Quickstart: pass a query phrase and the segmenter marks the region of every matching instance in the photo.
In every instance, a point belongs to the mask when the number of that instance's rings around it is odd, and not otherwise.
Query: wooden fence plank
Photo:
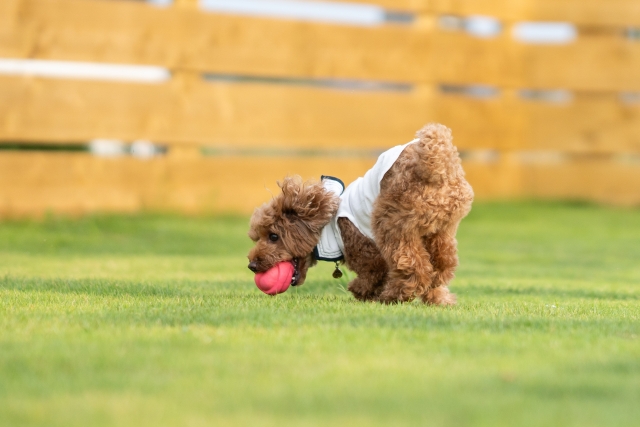
[[[509,34],[487,39],[474,37],[463,32],[441,30],[434,35],[433,46],[433,56],[440,59],[434,72],[436,81],[458,84],[483,84],[516,88],[569,89],[588,91],[617,91],[622,90],[637,91],[640,87],[640,42],[626,39],[619,34],[592,34],[582,35],[573,43],[557,45],[526,44],[514,41]]]
[[[592,158],[552,164],[530,164],[523,167],[522,181],[523,185],[523,193],[532,198],[547,199],[558,199],[589,200],[609,204],[632,206],[640,206],[640,164],[611,161],[607,159]]]
[[[524,112],[520,100],[510,96],[501,96],[490,98],[474,98],[466,95],[448,94],[438,94],[434,99],[434,112],[433,121],[444,124],[453,130],[454,142],[459,148],[464,150],[483,149],[494,150],[517,149],[522,145]]]
[[[94,0],[1,0],[0,5],[0,56],[10,57],[153,65],[226,74],[285,77],[365,79],[404,82],[427,80],[430,43],[429,29],[422,25],[411,26],[393,25],[374,27],[357,27],[208,13],[188,8],[160,8],[137,2]]]
[[[640,90],[640,42],[625,39],[618,34],[582,35],[573,44],[554,46],[515,44],[517,59],[511,63],[518,77],[515,83],[521,87],[548,88],[564,88],[588,91],[625,90]]]
[[[0,140],[69,142],[89,140],[95,138],[113,138],[126,140],[147,139],[163,143],[190,143],[237,147],[302,148],[369,148],[386,147],[410,140],[418,129],[433,117],[430,99],[432,92],[427,89],[408,93],[349,91],[285,85],[270,85],[250,83],[214,83],[177,79],[169,83],[153,85],[40,79],[0,76]]]
[[[582,153],[593,153],[640,152],[640,103],[624,103],[616,94],[578,94],[564,102],[523,99],[514,91],[503,91],[500,95],[492,98],[476,98],[455,94],[439,95],[434,98],[435,105],[434,120],[450,126],[454,131],[455,140],[463,148],[485,148],[499,150],[535,150]]]
[[[494,16],[505,21],[565,21],[587,26],[640,26],[640,3],[636,0],[480,0],[431,0],[431,10],[438,13],[460,15],[483,15]]]
[[[447,84],[482,84],[500,87],[504,85],[513,86],[515,72],[512,68],[517,66],[511,39],[504,35],[493,38],[480,38],[474,37],[462,31],[449,31],[441,29],[434,31],[433,56],[440,59],[434,72],[436,81]]]
[[[436,31],[428,24],[366,28],[210,14],[190,9],[162,9],[132,2],[114,2],[98,0],[6,0],[0,4],[0,55],[10,57],[163,65],[170,68],[230,74],[300,78],[343,78],[406,82],[478,83],[512,87],[561,88],[584,90],[640,90],[640,42],[622,38],[621,34],[595,33],[582,35],[573,43],[562,45],[540,45],[517,43],[507,34],[491,39],[481,39],[456,31]]]
[[[215,212],[222,213],[234,212],[247,214],[279,192],[276,182],[289,174],[301,174],[305,179],[312,178],[318,179],[322,174],[337,176],[349,184],[375,163],[375,158],[289,157],[270,158],[258,157],[195,157],[189,158],[168,156],[144,161],[132,158],[103,159],[86,154],[68,154],[1,152],[0,157],[0,217],[39,216],[51,211],[58,213],[75,215],[98,211],[133,212],[144,210],[166,210],[193,213]],[[477,163],[466,165],[468,177],[480,199],[490,197],[505,197],[519,194],[519,170],[509,165]]]
[[[488,200],[522,198],[527,196],[523,191],[523,172],[521,164],[518,162],[516,157],[508,153],[504,153],[500,157],[492,161],[480,160],[482,161],[467,160],[463,160],[463,167],[465,172],[466,178],[473,188],[475,196],[475,200]]]
[[[524,136],[520,149],[532,150],[562,151],[584,153],[640,152],[640,103],[622,103],[619,96],[606,94],[577,94],[573,101],[554,103],[535,101],[522,101],[523,112],[521,116],[526,118],[520,131]]]
[[[406,92],[368,92],[273,84],[243,83],[206,83],[198,79],[178,78],[168,83],[155,85],[63,80],[0,76],[0,141],[26,141],[59,143],[82,142],[97,138],[112,138],[127,141],[147,139],[160,143],[206,145],[250,149],[256,148],[337,149],[381,149],[409,140],[415,132],[427,122],[441,122],[454,129],[455,144],[461,149],[553,150],[579,152],[640,152],[640,104],[624,103],[615,95],[577,95],[573,100],[557,103],[522,99],[514,91],[504,91],[495,97],[478,98],[457,94],[443,94],[425,87]]]
[[[276,182],[288,174],[302,174],[304,178],[318,178],[322,173],[338,176],[348,183],[365,172],[374,162],[375,158],[343,158],[321,157],[314,158],[284,157],[266,159],[262,157],[166,157],[144,160],[129,158],[105,159],[83,154],[19,153],[2,152],[0,156],[0,217],[40,216],[51,211],[61,214],[85,214],[91,212],[136,212],[142,210],[165,210],[192,213],[247,213],[279,192]],[[475,191],[477,200],[514,197],[537,198],[570,198],[628,205],[640,205],[640,195],[637,191],[640,181],[640,168],[633,164],[621,164],[606,158],[570,161],[556,164],[536,164],[518,162],[514,156],[505,156],[495,162],[463,162],[467,176]]]

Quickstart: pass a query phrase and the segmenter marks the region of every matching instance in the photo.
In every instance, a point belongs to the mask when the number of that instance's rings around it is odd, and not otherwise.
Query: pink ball
[[[255,283],[260,290],[269,295],[274,295],[284,293],[289,288],[294,272],[294,267],[291,262],[285,261],[287,262],[280,262],[267,271],[265,272],[255,274]]]

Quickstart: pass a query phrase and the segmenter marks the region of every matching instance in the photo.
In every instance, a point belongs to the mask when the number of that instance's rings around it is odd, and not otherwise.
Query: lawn
[[[0,425],[5,426],[397,426],[637,426],[640,415],[640,210],[603,208],[589,205],[550,203],[477,203],[459,231],[461,265],[452,287],[460,302],[455,308],[436,308],[415,303],[391,306],[358,303],[345,291],[347,279],[333,280],[329,263],[313,269],[305,285],[273,298],[256,290],[245,257],[251,243],[246,236],[247,218],[190,218],[167,215],[97,216],[77,220],[50,218],[40,222],[14,221],[0,223]]]

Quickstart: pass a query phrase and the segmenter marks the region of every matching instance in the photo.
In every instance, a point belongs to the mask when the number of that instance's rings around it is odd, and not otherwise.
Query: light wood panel
[[[452,129],[455,145],[462,150],[469,149],[501,150],[516,149],[523,145],[523,140],[526,136],[522,130],[524,126],[525,114],[521,101],[514,96],[507,96],[503,94],[490,98],[475,98],[460,94],[439,94],[434,98],[434,115],[432,121],[444,124]]]
[[[416,131],[428,122],[442,122],[453,129],[456,146],[462,149],[552,150],[582,152],[640,152],[640,104],[624,104],[614,94],[580,94],[568,102],[555,103],[521,99],[516,91],[503,91],[494,98],[475,98],[464,95],[442,94],[425,86],[408,92],[385,92],[353,91],[275,84],[243,83],[206,83],[195,77],[178,78],[169,83],[153,85],[63,80],[0,76],[0,141],[50,142],[55,143],[82,142],[97,138],[111,138],[129,141],[147,139],[160,143],[206,145],[237,148],[357,149],[381,149],[410,140]]]
[[[535,45],[514,43],[515,55],[511,63],[516,77],[514,84],[523,87],[550,88],[564,88],[588,91],[640,90],[640,42],[626,39],[618,34],[593,34],[582,35],[573,43],[566,45]]]
[[[609,204],[632,206],[640,206],[640,160],[630,161],[618,161],[614,158],[574,158],[568,162],[552,163],[534,163],[523,166],[523,193],[529,197],[542,199],[579,200],[589,200]]]
[[[584,90],[640,90],[640,42],[626,39],[615,33],[588,33],[567,45],[537,45],[515,42],[508,33],[491,39],[475,38],[463,32],[437,31],[431,19],[420,20],[419,24],[408,26],[392,25],[368,28],[204,13],[190,8],[158,8],[142,3],[93,0],[6,0],[0,4],[0,55],[10,57],[159,65],[174,69],[205,71],[224,74],[302,78],[339,78],[405,82],[481,83],[512,87],[561,88]]]
[[[408,93],[351,91],[284,85],[271,85],[244,83],[205,83],[196,78],[179,78],[167,84],[151,85],[40,79],[0,76],[0,140],[68,142],[89,140],[95,138],[113,138],[126,140],[147,139],[162,143],[191,143],[222,146],[276,148],[288,147],[317,149],[330,148],[368,148],[385,147],[411,140],[416,131],[433,117],[431,97],[433,92],[428,89]]]
[[[499,157],[491,158],[481,158],[467,160],[463,160],[463,167],[465,172],[466,178],[473,188],[475,196],[475,200],[488,200],[522,198],[527,196],[523,190],[523,171],[521,165],[516,156],[504,151]]]
[[[198,157],[169,156],[147,160],[128,158],[104,159],[85,154],[19,153],[2,152],[0,156],[0,217],[41,216],[48,212],[76,215],[99,211],[132,212],[143,210],[164,210],[188,213],[251,213],[253,209],[279,192],[276,182],[289,174],[301,174],[305,178],[317,178],[322,174],[338,176],[348,183],[365,172],[374,162],[376,158],[288,157]],[[515,155],[505,155],[494,161],[464,161],[464,168],[478,200],[502,198],[561,198],[582,199],[626,205],[640,205],[640,168],[635,164],[621,163],[611,158],[575,159],[562,163],[539,163],[523,162]]]
[[[625,152],[640,153],[640,103],[622,103],[618,94],[577,94],[573,100],[554,104],[540,101],[523,101],[522,106],[526,119],[521,130],[523,142],[520,146],[521,149],[571,152],[580,153],[604,153]]]
[[[494,16],[507,21],[567,21],[587,26],[640,26],[640,3],[636,0],[430,0],[431,11],[441,13],[463,15],[483,15]]]
[[[128,158],[102,159],[87,154],[13,153],[0,153],[0,214],[4,216],[42,215],[49,210],[60,213],[79,214],[96,211],[134,212],[141,210],[170,210],[193,213],[206,212],[238,212],[246,214],[278,192],[277,181],[290,174],[299,174],[306,178],[318,178],[323,174],[338,175],[348,183],[367,170],[375,162],[374,158],[355,159],[351,158],[241,157],[169,156],[147,160]]]
[[[412,26],[393,25],[376,27],[359,27],[207,13],[191,8],[160,8],[139,2],[96,0],[1,0],[0,5],[0,56],[9,57],[156,65],[179,69],[258,76],[369,79],[373,80],[407,82],[428,79],[429,29],[422,25]]]
[[[517,91],[504,90],[497,97],[481,98],[452,94],[441,94],[434,98],[435,106],[434,120],[453,128],[455,144],[463,148],[483,148],[499,150],[526,150],[590,153],[640,152],[640,103],[623,103],[618,94],[577,94],[563,102],[523,99]]]
[[[477,38],[461,31],[452,31],[440,30],[433,34],[433,56],[439,60],[433,73],[436,81],[461,84],[483,84],[515,88],[568,89],[587,91],[601,91],[640,90],[640,42],[623,38],[621,34],[603,33],[593,33],[580,36],[576,41],[568,44],[552,45],[528,44],[517,42],[507,33],[494,38]]]
[[[376,158],[294,157],[202,157],[169,156],[147,160],[128,158],[103,159],[86,154],[69,154],[0,152],[0,217],[39,216],[49,211],[76,215],[99,211],[132,212],[143,210],[167,210],[194,213],[212,212],[219,213],[234,212],[248,214],[256,207],[279,192],[277,181],[290,174],[299,174],[306,178],[318,178],[323,174],[339,177],[349,184],[374,164]],[[473,163],[467,167],[468,177],[479,198],[512,196],[519,194],[519,171],[510,165]]]

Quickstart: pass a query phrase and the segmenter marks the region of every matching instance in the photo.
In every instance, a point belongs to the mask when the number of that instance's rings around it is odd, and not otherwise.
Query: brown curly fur
[[[469,212],[473,198],[473,191],[465,179],[457,149],[453,146],[451,131],[443,125],[429,124],[417,133],[418,142],[408,145],[382,180],[380,194],[374,205],[371,221],[375,240],[367,238],[346,218],[339,218],[338,223],[345,247],[344,263],[358,275],[349,285],[349,289],[358,300],[388,303],[410,301],[418,297],[427,304],[453,305],[457,300],[447,287],[458,264],[456,234],[460,220]],[[257,243],[249,254],[250,266],[256,271],[266,271],[279,261],[297,260],[300,277],[297,284],[303,284],[308,268],[316,264],[312,251],[318,242],[322,229],[336,213],[340,202],[338,197],[324,189],[322,183],[314,181],[303,183],[300,177],[287,177],[280,185],[283,192],[270,202],[256,209],[251,220],[249,237]],[[278,235],[279,239],[273,243],[269,238],[270,233]]]

